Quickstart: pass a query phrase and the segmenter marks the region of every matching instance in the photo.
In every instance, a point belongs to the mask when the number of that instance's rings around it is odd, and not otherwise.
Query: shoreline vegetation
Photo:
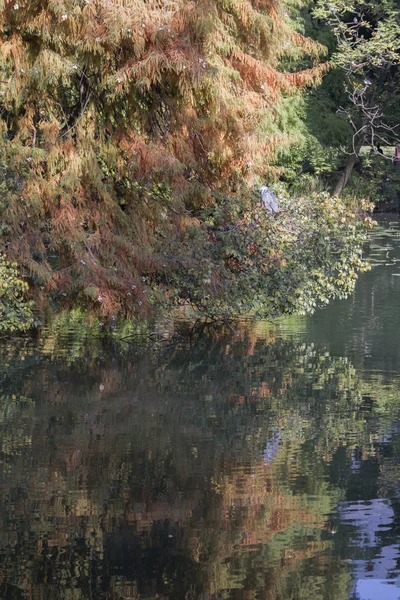
[[[0,335],[15,334],[47,323],[47,315],[82,314],[110,329],[123,322],[139,330],[166,316],[184,313],[188,320],[228,322],[241,317],[268,318],[288,314],[313,312],[316,307],[352,293],[358,273],[368,268],[361,251],[372,224],[372,203],[384,196],[397,208],[398,166],[387,149],[396,147],[399,8],[387,1],[362,8],[361,4],[302,0],[295,4],[285,0],[170,0],[167,4],[158,0],[65,0],[59,3],[23,0],[13,3],[0,3],[0,321]],[[276,195],[281,209],[275,216],[267,213],[260,202],[259,187],[266,182]]]

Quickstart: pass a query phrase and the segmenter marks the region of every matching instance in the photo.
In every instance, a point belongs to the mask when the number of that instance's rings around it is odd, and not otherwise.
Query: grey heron
[[[277,199],[274,193],[269,189],[267,185],[262,185],[260,188],[261,201],[265,209],[271,214],[275,214],[279,212],[279,207]]]

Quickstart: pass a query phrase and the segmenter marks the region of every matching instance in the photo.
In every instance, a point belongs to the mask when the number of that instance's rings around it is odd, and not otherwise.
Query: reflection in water
[[[193,343],[164,349],[135,350],[131,345],[110,347],[85,331],[78,342],[66,328],[46,332],[38,342],[27,340],[0,346],[2,368],[0,404],[0,597],[8,599],[80,599],[249,600],[330,600],[400,598],[399,577],[400,459],[399,396],[397,381],[400,341],[393,335],[383,340],[386,322],[376,315],[371,322],[372,294],[385,314],[389,309],[380,295],[397,264],[364,274],[354,298],[362,289],[361,316],[351,329],[334,323],[348,323],[346,314],[354,310],[354,299],[333,305],[310,319],[293,319],[277,331],[266,324],[204,334]],[[382,357],[378,348],[389,344]]]

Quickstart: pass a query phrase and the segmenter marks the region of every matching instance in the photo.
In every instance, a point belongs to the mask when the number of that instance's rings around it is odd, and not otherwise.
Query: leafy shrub
[[[372,208],[364,201],[360,208],[354,208],[344,201],[325,192],[295,198],[287,196],[283,187],[278,192],[281,213],[272,217],[261,206],[258,199],[244,192],[233,197],[216,197],[215,205],[204,210],[198,227],[193,229],[185,240],[180,239],[171,244],[165,259],[171,267],[164,283],[174,287],[174,296],[178,301],[191,307],[197,312],[212,318],[227,318],[252,314],[262,318],[282,314],[313,312],[318,305],[325,304],[334,298],[343,298],[353,291],[358,272],[368,268],[362,258],[362,246],[372,222],[367,212]]]
[[[29,285],[18,276],[17,264],[9,262],[4,254],[0,254],[0,332],[8,332],[25,331],[31,328],[35,323],[35,319],[32,310],[31,303],[24,301],[24,295]]]

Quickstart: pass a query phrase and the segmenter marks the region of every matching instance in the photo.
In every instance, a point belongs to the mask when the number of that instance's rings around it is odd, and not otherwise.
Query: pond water
[[[44,332],[40,340],[14,340],[0,345],[0,598],[9,599],[256,600],[400,600],[400,229],[397,222],[376,227],[368,251],[373,269],[360,277],[355,294],[346,301],[335,302],[311,317],[295,317],[272,323],[241,323],[232,330],[209,330],[194,339],[139,349],[129,342],[118,346],[65,326]]]

